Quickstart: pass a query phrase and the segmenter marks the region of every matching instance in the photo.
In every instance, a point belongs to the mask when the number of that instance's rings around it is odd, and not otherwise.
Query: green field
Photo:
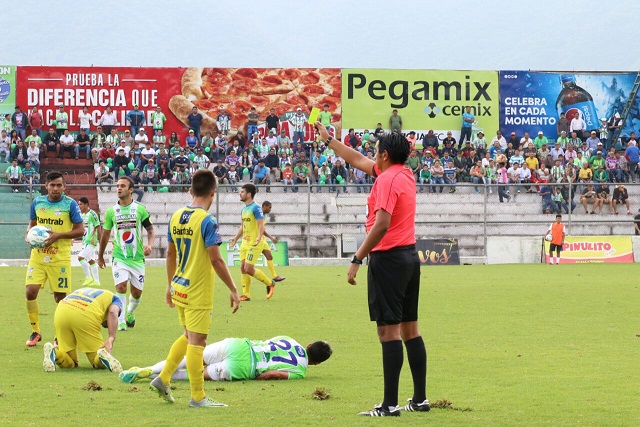
[[[638,357],[639,345],[637,266],[630,264],[611,265],[536,265],[423,267],[420,327],[428,348],[428,398],[432,402],[449,400],[454,408],[433,409],[430,413],[404,413],[395,423],[403,425],[613,425],[638,425],[640,421]],[[148,383],[122,384],[114,373],[89,369],[85,356],[80,356],[81,368],[47,374],[42,369],[42,345],[28,350],[24,344],[30,332],[24,306],[24,268],[2,267],[4,302],[0,317],[3,328],[0,350],[0,425],[112,425],[257,425],[377,425],[380,421],[355,416],[382,400],[381,352],[373,324],[368,321],[364,268],[357,287],[346,285],[346,267],[291,267],[278,269],[288,279],[277,287],[273,300],[264,300],[264,288],[254,283],[252,301],[244,304],[234,316],[228,308],[228,293],[222,283],[216,284],[216,301],[210,341],[232,336],[266,339],[279,334],[288,334],[304,344],[317,339],[327,339],[334,347],[333,357],[320,366],[310,366],[306,380],[273,382],[206,383],[209,396],[228,404],[228,408],[194,410],[188,408],[189,390],[187,382],[175,383],[176,404],[169,405],[148,390]],[[137,312],[137,328],[117,334],[114,352],[125,368],[152,364],[162,359],[180,332],[175,313],[164,304],[165,274],[163,268],[149,268],[143,301]],[[47,290],[39,297],[44,340],[52,340],[54,301]],[[409,367],[405,359],[400,388],[401,402],[412,395]],[[314,400],[311,393],[320,386],[331,394],[328,400]],[[92,380],[101,385],[103,391],[87,391],[82,388]],[[112,289],[109,270],[101,271],[105,287]],[[74,283],[81,283],[81,269],[74,269]],[[239,270],[233,269],[234,278],[239,282]]]

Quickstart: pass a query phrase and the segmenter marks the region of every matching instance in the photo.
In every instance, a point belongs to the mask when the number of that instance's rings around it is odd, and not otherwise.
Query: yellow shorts
[[[243,259],[247,264],[255,265],[260,257],[260,256],[264,250],[269,250],[269,246],[264,239],[257,245],[253,246],[249,244],[243,243],[240,248],[240,260],[242,263]]]
[[[101,324],[97,321],[88,317],[85,313],[64,304],[60,303],[55,311],[54,320],[54,326],[59,348],[63,351],[69,353],[75,350],[85,353],[91,353],[95,352],[104,344],[104,340],[101,330]]]
[[[211,309],[192,309],[187,307],[176,305],[175,308],[177,309],[180,325],[184,326],[187,331],[208,335],[209,333],[211,321],[212,311]]]
[[[55,292],[67,294],[72,292],[72,284],[71,265],[57,266],[44,265],[30,262],[27,271],[25,281],[27,285],[39,285],[43,289],[47,280],[52,291]]]

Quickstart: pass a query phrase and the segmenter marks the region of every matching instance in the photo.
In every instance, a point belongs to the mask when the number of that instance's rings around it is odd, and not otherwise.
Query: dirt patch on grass
[[[467,408],[462,408],[455,406],[452,402],[447,399],[441,399],[434,402],[430,403],[430,407],[433,409],[440,409],[456,411],[465,412],[469,412],[474,410],[471,408],[465,407]]]
[[[87,384],[82,387],[84,389],[82,390],[91,391],[102,391],[103,389],[103,387],[99,384],[94,381],[89,381]]]
[[[330,394],[329,391],[324,388],[317,387],[314,391],[313,391],[311,395],[313,399],[320,400],[326,400],[330,398]]]

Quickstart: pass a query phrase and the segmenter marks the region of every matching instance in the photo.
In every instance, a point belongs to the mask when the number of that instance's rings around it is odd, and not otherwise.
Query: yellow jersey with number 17
[[[263,212],[260,206],[255,202],[254,202],[242,208],[242,219],[243,239],[243,243],[253,245],[258,237],[259,231],[258,220],[263,220],[264,218]]]
[[[222,243],[216,219],[203,208],[187,206],[176,211],[171,218],[168,231],[168,241],[175,245],[177,253],[177,266],[171,283],[172,299],[175,304],[180,306],[197,309],[211,309],[213,305],[214,271],[209,260],[208,247]]]

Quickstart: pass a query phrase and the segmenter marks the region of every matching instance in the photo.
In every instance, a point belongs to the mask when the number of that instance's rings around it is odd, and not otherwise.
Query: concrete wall
[[[487,264],[501,264],[524,263],[540,263],[542,246],[542,239],[540,236],[528,237],[488,236],[487,241]]]

